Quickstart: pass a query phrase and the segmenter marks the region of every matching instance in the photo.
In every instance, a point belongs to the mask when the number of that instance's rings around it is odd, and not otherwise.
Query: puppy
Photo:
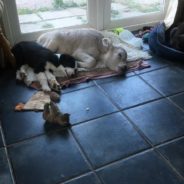
[[[58,91],[60,90],[60,86],[55,77],[68,77],[74,74],[76,65],[75,63],[75,59],[71,56],[63,54],[64,55],[59,56],[55,54],[51,51],[43,47],[37,43],[35,42],[21,42],[17,44],[12,48],[12,53],[13,53],[16,59],[17,70],[17,74],[16,75],[17,79],[21,79],[24,78],[24,82],[28,85],[30,85],[33,80],[39,81],[41,88],[45,91],[51,91],[50,87]],[[25,76],[20,76],[23,74]],[[68,63],[65,62],[68,61]]]

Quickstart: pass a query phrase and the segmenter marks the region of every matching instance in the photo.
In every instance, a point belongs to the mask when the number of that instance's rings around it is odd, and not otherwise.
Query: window
[[[87,0],[33,0],[29,1],[27,0],[16,0],[16,4],[19,21],[20,29],[22,33],[35,32],[37,31],[51,29],[73,26],[85,24],[87,24],[88,20],[87,19]]]
[[[107,0],[106,8],[105,9],[105,13],[106,15],[104,21],[104,28],[111,28],[119,26],[128,27],[131,29],[132,26],[133,28],[134,29],[140,27],[138,26],[143,26],[143,24],[154,23],[164,19],[165,11],[169,0],[150,0],[152,1],[144,0]]]
[[[150,0],[152,1],[144,0],[112,0],[111,5],[111,20],[123,19],[127,18],[140,16],[152,13],[159,12],[163,12],[164,8],[164,4],[163,0]]]
[[[35,40],[39,35],[45,31],[69,27],[92,27],[100,30],[104,29],[108,29],[120,26],[127,27],[132,28],[130,27],[136,28],[137,25],[141,26],[144,24],[157,22],[163,19],[166,7],[169,0],[153,0],[149,1],[145,0],[5,0],[5,16],[3,17],[3,21],[5,26],[5,30],[9,39],[11,43],[14,43],[23,40]]]

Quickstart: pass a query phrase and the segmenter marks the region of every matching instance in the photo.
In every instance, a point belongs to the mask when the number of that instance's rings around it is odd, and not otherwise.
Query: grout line
[[[89,123],[87,122],[92,121],[98,119],[99,119],[106,116],[119,112],[121,111],[119,110],[115,110],[115,111],[105,114],[92,118],[91,118],[87,120],[82,121],[78,123],[73,124],[72,127],[74,127],[78,125],[84,124],[85,123]]]
[[[62,95],[67,94],[73,92],[82,90],[88,88],[94,87],[95,85],[93,80],[91,80],[92,85],[91,83],[91,85],[79,88],[69,91],[64,92],[62,88],[62,91],[61,89]],[[75,84],[74,83],[74,85],[75,85]],[[67,88],[66,87],[66,89],[67,89]]]
[[[140,150],[136,152],[134,152],[128,155],[117,159],[107,163],[108,164],[104,164],[100,166],[95,168],[95,170],[100,170],[107,167],[119,162],[126,160],[128,160],[128,159],[143,153],[147,152],[151,150],[153,150],[153,148],[151,147],[147,147],[149,148],[145,148]]]
[[[123,111],[131,109],[137,107],[141,106],[154,102],[164,99],[164,96],[163,98],[162,96],[157,98],[150,100],[134,105],[130,106],[131,107],[120,108],[120,111]]]
[[[80,152],[86,162],[91,170],[100,181],[102,184],[105,184],[97,174],[94,168],[93,169],[93,164],[92,163],[83,149],[82,146],[76,137],[73,131],[72,132],[72,128],[70,131],[73,136],[73,137]]]
[[[173,101],[172,102],[172,98],[171,100],[170,97],[165,98],[169,100],[168,101],[176,107],[181,111],[184,113],[184,109],[179,106],[178,104]]]
[[[67,129],[71,129],[67,127],[60,127],[60,128],[52,130],[51,130],[47,132],[40,133],[36,135],[22,139],[23,140],[19,140],[16,142],[8,144],[7,147],[10,147],[15,145],[24,143],[25,142],[33,140],[42,136],[47,136],[45,135],[51,134],[55,132],[65,131],[63,130]],[[110,113],[106,114],[93,118],[79,122],[80,123],[71,124],[71,127],[74,127],[82,124],[87,123],[90,121],[94,121],[93,120],[101,118],[115,113],[119,112],[119,110],[115,110],[117,111],[114,111]]]
[[[153,148],[150,148],[145,150],[135,153],[137,154],[133,154],[131,155],[117,160],[109,163],[98,168],[95,169],[98,171],[104,169],[110,166],[112,166],[120,162],[125,161],[138,156],[142,154],[146,153],[152,150],[153,152]]]
[[[175,174],[176,172],[176,174],[180,179],[184,181],[184,175],[183,177],[181,173],[180,175],[180,173],[172,164],[158,149],[154,149],[154,150],[162,159],[166,164],[166,165],[170,167]]]
[[[126,118],[128,121],[138,133],[146,142],[148,145],[151,145],[151,148],[153,146],[149,139],[145,136],[143,132],[140,130],[139,129],[132,121],[125,113],[123,113],[125,112],[120,109],[119,108],[119,107],[109,96],[102,87],[98,85],[99,88],[111,102],[112,103],[120,110],[121,114],[123,114]]]
[[[5,151],[6,156],[7,160],[10,173],[12,182],[14,183],[12,184],[16,184],[15,177],[13,173],[13,169],[12,164],[10,160],[8,152],[6,143],[4,133],[2,128],[2,124],[0,120],[0,131],[2,139],[4,146],[5,147],[2,147]]]
[[[41,133],[34,136],[33,136],[26,138],[22,139],[24,140],[20,140],[16,142],[8,144],[7,147],[10,147],[16,145],[25,143],[33,140],[40,137],[49,135],[53,133],[62,132],[60,131],[65,131],[69,128],[67,127],[60,127],[60,128],[53,130],[49,130],[51,131]]]
[[[183,181],[184,179],[184,178],[177,170],[160,152],[155,149],[156,148],[152,143],[146,136],[142,130],[140,130],[138,126],[135,124],[134,123],[125,113],[124,111],[120,111],[127,119],[128,121],[133,127],[137,132],[143,139],[147,144],[151,146],[151,150],[152,149],[163,158],[163,162],[164,160],[166,164],[172,169],[174,173],[176,173],[178,177],[180,177]],[[103,91],[107,97],[108,98],[109,98],[112,103],[119,109],[119,108],[116,104],[109,96],[105,91],[100,85],[96,85],[100,88],[99,89]],[[166,99],[168,98],[163,96],[162,94],[164,100],[165,97]],[[152,86],[151,87],[154,89]],[[155,101],[157,100],[152,100]],[[128,156],[127,158],[129,158]]]
[[[147,82],[141,75],[137,75],[137,74],[135,75],[150,87],[152,88],[150,89],[152,89],[162,96],[162,97],[166,97],[165,94],[160,91]]]
[[[161,91],[153,86],[148,82],[141,76],[143,73],[139,74],[136,74],[134,75],[138,77],[143,81],[150,87],[162,96],[166,98],[172,96],[179,94],[184,92],[184,91],[176,92],[172,94],[167,95],[165,94]],[[162,67],[161,69],[157,69],[159,70],[163,69]],[[152,72],[151,70],[150,72]]]
[[[145,71],[139,73],[135,71],[135,75],[140,75],[144,74],[155,71],[163,69],[169,67],[171,65],[167,64],[169,65],[162,66],[158,68],[153,69],[151,70],[152,69]],[[147,61],[147,60],[146,59],[146,61]],[[148,62],[149,62],[149,61],[148,60]],[[144,69],[143,68],[143,70],[144,70]],[[141,70],[140,69],[140,71],[141,71]]]
[[[159,148],[163,146],[165,146],[169,144],[173,143],[177,141],[179,141],[183,139],[184,139],[184,135],[178,137],[164,142],[156,145],[153,147],[158,148]]]
[[[87,172],[83,174],[73,177],[63,182],[55,183],[58,184],[63,184],[74,181],[77,179],[79,179],[86,176],[90,174],[94,174],[94,172],[90,171],[88,172]]]

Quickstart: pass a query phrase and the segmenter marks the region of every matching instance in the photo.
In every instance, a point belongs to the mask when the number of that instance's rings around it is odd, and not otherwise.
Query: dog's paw
[[[53,90],[59,92],[61,90],[61,86],[56,84],[55,83],[52,87]]]
[[[20,73],[20,71],[18,69],[16,72],[16,80],[20,80],[21,82],[22,79]]]
[[[89,69],[83,68],[77,68],[77,72],[84,72],[89,71]]]
[[[52,90],[59,92],[61,89],[61,87],[59,83],[55,80],[50,80],[49,83]]]
[[[27,84],[25,85],[29,87],[32,83],[33,81],[28,80],[24,80],[24,83]]]
[[[50,86],[42,86],[42,90],[46,92],[50,92],[52,90],[48,87]]]

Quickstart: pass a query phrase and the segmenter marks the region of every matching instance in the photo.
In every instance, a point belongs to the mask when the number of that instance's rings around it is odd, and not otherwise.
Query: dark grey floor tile
[[[184,178],[184,139],[182,139],[177,141],[176,141],[163,146],[159,147],[159,150],[170,162],[180,173]]]
[[[150,152],[144,153],[131,158],[114,164],[98,171],[98,173],[104,182],[106,184],[137,184],[183,184],[184,182],[176,176],[176,175],[172,170],[172,169],[167,166],[164,161],[153,152],[152,151]]]
[[[37,91],[35,90],[27,87],[23,84],[18,83],[14,80],[16,79],[13,79],[9,81],[1,87],[0,98],[0,106],[1,104],[0,112],[6,110],[4,109],[10,110],[14,110],[15,105],[20,102],[27,102],[30,97]]]
[[[165,59],[155,56],[154,55],[151,59],[147,60],[148,64],[150,64],[150,67],[148,68],[143,69],[145,70],[141,70],[135,71],[136,74],[140,74],[146,72],[158,69],[168,66],[170,63],[168,60],[163,60]]]
[[[158,90],[165,95],[171,95],[180,92],[184,91],[184,71],[178,68],[174,67],[166,67],[166,68],[154,71],[140,75],[145,80],[156,89]]]
[[[183,93],[181,94],[180,94],[170,97],[171,100],[183,109],[184,109],[184,93]]]
[[[100,184],[100,182],[98,178],[93,174],[90,174],[83,176],[79,178],[73,180],[65,183],[63,184]]]
[[[82,157],[71,134],[65,131],[55,133],[45,136],[38,137],[28,141],[13,145],[8,149],[10,157],[13,167],[16,180],[18,184],[45,184],[58,183],[81,174],[90,171],[86,163]]]
[[[129,117],[142,131],[149,139],[153,144],[158,144],[165,141],[184,135],[184,113],[170,102],[169,101],[164,99],[165,100],[161,100],[153,102],[140,106],[127,110],[125,112]]]
[[[62,89],[62,93],[65,93],[74,91],[89,87],[94,86],[95,85],[93,81],[92,80],[82,83],[78,84],[74,84]]]
[[[112,112],[117,111],[117,109],[103,93],[96,87],[89,87],[91,88],[84,89],[77,91],[68,93],[63,95],[60,103],[60,107],[62,111],[71,114],[71,124],[75,124],[82,121],[86,121],[90,119],[98,117]]]
[[[9,167],[6,154],[5,153],[4,149],[0,149],[0,184],[13,184],[11,176]]]
[[[94,80],[98,83],[96,84],[99,84],[106,83],[114,81],[119,81],[125,79],[127,77],[129,77],[135,75],[135,73],[133,72],[129,72],[127,73],[125,74],[127,75],[121,75],[110,77],[99,79]]]
[[[114,81],[110,83],[103,84],[101,85],[102,87],[108,94],[117,105],[121,108],[125,108],[140,104],[148,101],[156,99],[160,97],[160,95],[150,87],[147,84],[137,77],[131,77],[121,81]]]
[[[6,85],[10,82],[9,81],[15,80],[15,75],[16,77],[15,71],[14,71],[10,69],[11,70],[0,69],[0,84],[1,90],[3,86],[8,86]]]
[[[23,103],[27,102],[36,91],[19,84],[16,84],[15,79],[9,81],[8,84],[3,87],[2,88],[0,94],[0,118],[4,132],[6,141],[7,143],[8,144],[27,138],[43,133],[44,127],[43,128],[44,123],[41,112],[15,112],[14,109],[16,105],[17,104],[21,102]]]
[[[129,123],[121,113],[117,113],[110,115],[79,125],[73,127],[72,129],[75,135],[82,147],[94,167],[99,167],[106,164],[121,158],[142,150],[148,148],[148,146],[142,138],[138,134]]]
[[[1,131],[0,132],[0,148],[4,146],[2,138]]]
[[[22,140],[44,133],[44,121],[42,117],[42,113],[40,112],[15,112],[12,110],[10,110],[8,114],[8,112],[2,114],[2,126],[4,131],[5,139],[7,144],[11,144],[19,141]]]

